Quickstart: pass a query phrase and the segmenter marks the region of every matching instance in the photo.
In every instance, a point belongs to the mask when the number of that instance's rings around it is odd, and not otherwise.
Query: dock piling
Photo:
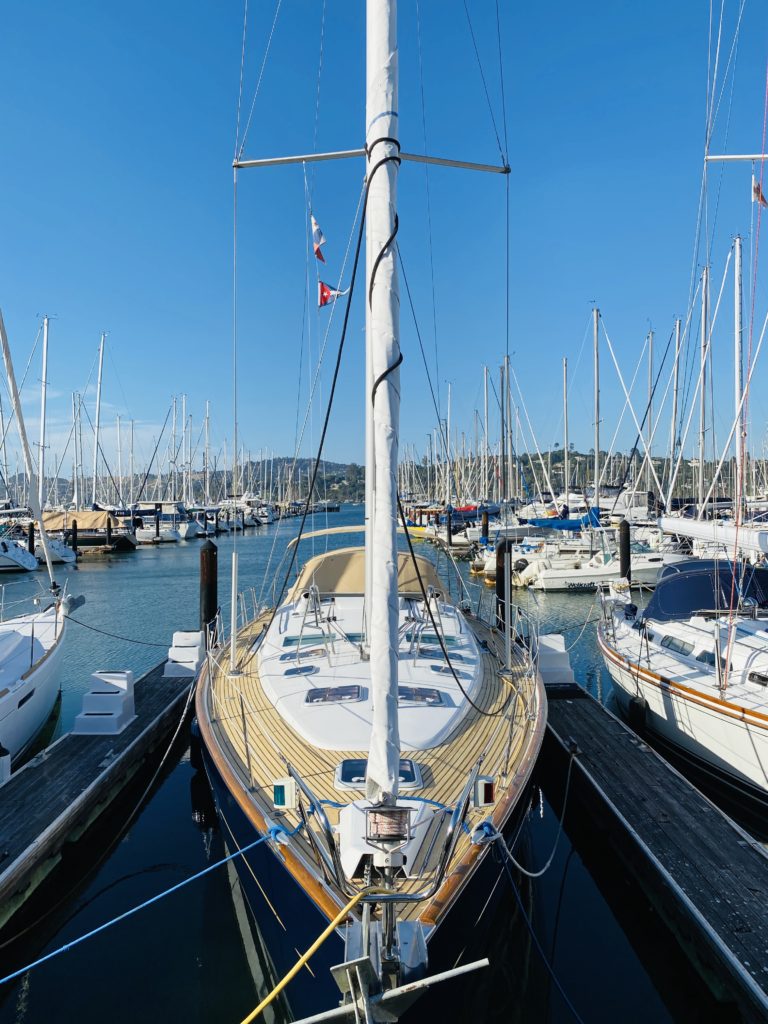
[[[207,644],[210,630],[216,618],[218,607],[218,550],[216,544],[208,539],[202,544],[200,551],[200,629],[205,632]]]
[[[28,528],[28,550],[30,554],[34,554],[35,550],[35,533],[34,522],[30,522]]]
[[[621,578],[631,582],[630,534],[630,529],[629,522],[624,518],[619,525],[619,540],[620,572]]]

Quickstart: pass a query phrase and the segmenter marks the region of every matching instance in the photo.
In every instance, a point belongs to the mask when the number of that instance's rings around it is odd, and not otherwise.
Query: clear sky
[[[173,395],[187,394],[196,439],[208,399],[216,448],[232,437],[233,177],[244,4],[210,0],[54,3],[2,0],[0,50],[0,297],[19,377],[27,363],[44,312],[53,315],[49,364],[51,450],[60,456],[67,438],[72,392],[85,392],[91,418],[99,334],[108,331],[103,413],[114,449],[114,417],[136,420],[137,464],[150,455]],[[675,315],[685,316],[704,252],[695,253],[711,52],[709,3],[684,0],[500,3],[506,125],[502,103],[495,2],[467,0],[495,121],[510,164],[509,351],[540,445],[561,441],[561,359],[571,366],[571,439],[584,450],[592,445],[590,308],[596,300],[628,381],[650,326],[659,352],[667,345]],[[400,171],[400,244],[430,369],[446,415],[447,382],[452,382],[452,425],[473,437],[473,410],[482,410],[482,365],[490,365],[495,383],[506,346],[505,178],[409,164]],[[331,311],[315,309],[317,263],[307,252],[305,180],[301,167],[240,172],[238,188],[238,285],[239,431],[246,450],[290,454],[306,406],[308,366],[314,366]],[[363,0],[282,0],[242,155],[249,157],[360,147],[364,131]],[[499,147],[461,0],[400,0],[400,133],[404,150],[498,163]],[[740,0],[725,0],[712,151],[759,152],[762,143],[768,42],[768,7],[747,0],[736,53],[731,52]],[[752,281],[755,228],[748,163],[711,171],[707,205],[715,303],[732,235],[745,238],[745,287]],[[307,170],[314,211],[327,238],[324,280],[337,282],[360,194],[363,164],[349,161]],[[355,301],[336,415],[325,453],[330,459],[363,461],[361,288]],[[403,397],[401,441],[423,451],[435,418],[411,314],[402,299]],[[242,139],[277,5],[271,0],[249,0],[240,134]],[[727,433],[732,398],[732,280],[728,279],[715,333],[716,434]],[[611,438],[624,401],[606,349],[602,346],[603,444]],[[341,323],[341,303],[330,328],[319,401],[311,416],[302,453],[310,454],[316,443]],[[39,348],[24,391],[30,433],[38,432]],[[753,437],[762,444],[767,406],[756,390],[751,408]],[[618,441],[626,450],[635,436],[626,417]],[[758,287],[754,319],[762,324],[765,290]],[[317,103],[321,26],[324,56]]]

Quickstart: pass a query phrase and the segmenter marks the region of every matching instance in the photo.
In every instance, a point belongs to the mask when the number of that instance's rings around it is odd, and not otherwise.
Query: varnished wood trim
[[[744,722],[768,732],[768,715],[725,700],[718,697],[709,698],[701,692],[642,667],[614,651],[603,638],[602,631],[598,628],[598,644],[601,650],[613,663],[627,671],[639,674],[645,681],[659,689],[667,689],[680,695],[685,701],[708,709],[724,717]]]

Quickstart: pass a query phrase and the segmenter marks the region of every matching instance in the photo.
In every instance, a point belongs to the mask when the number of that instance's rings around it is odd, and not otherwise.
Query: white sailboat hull
[[[624,712],[628,711],[631,700],[639,695],[647,702],[646,723],[648,729],[670,744],[689,754],[694,760],[706,762],[722,774],[760,790],[768,799],[768,716],[720,699],[716,689],[711,693],[691,689],[625,660],[606,641],[602,626],[598,632],[598,642],[614,686],[617,699]]]
[[[0,572],[37,571],[38,563],[36,557],[20,544],[12,540],[1,540],[0,545]]]
[[[25,752],[48,720],[57,698],[65,628],[65,620],[51,609],[35,615],[23,616],[0,624],[0,734],[0,742],[10,751],[12,762]]]

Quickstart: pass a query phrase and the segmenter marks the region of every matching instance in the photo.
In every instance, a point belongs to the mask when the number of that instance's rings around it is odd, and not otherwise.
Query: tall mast
[[[511,384],[510,361],[508,354],[504,360],[505,372],[506,401],[507,417],[506,444],[507,476],[507,481],[508,487],[507,500],[513,498],[514,482],[512,470],[512,458],[513,446],[512,442],[513,428],[512,420],[513,414],[511,396]]]
[[[35,486],[35,469],[29,444],[27,438],[25,426],[3,319],[0,312],[0,344],[2,348],[2,355],[9,387],[11,401],[16,420],[27,475],[29,482],[29,504],[34,517],[37,521],[52,590],[58,591],[54,578],[47,534],[44,527],[41,509],[38,500],[38,492]]]
[[[373,474],[373,518],[365,559],[372,561],[371,590],[366,592],[365,606],[370,608],[369,641],[373,717],[366,786],[367,797],[374,801],[395,802],[398,791],[400,748],[398,721],[398,615],[397,478],[400,384],[399,300],[395,250],[392,240],[396,231],[396,204],[399,145],[398,140],[398,57],[396,32],[397,0],[369,0],[367,7],[367,56],[366,139],[368,190],[366,226],[367,285],[365,293],[368,307],[366,342],[367,369],[366,424],[374,461],[367,465],[367,475]],[[386,158],[388,162],[373,171]]]
[[[648,397],[647,420],[646,431],[647,435],[646,472],[646,492],[650,491],[651,485],[651,458],[653,426],[652,405],[653,383],[653,351],[654,333],[652,329],[648,335]]]
[[[78,448],[77,415],[76,394],[72,392],[72,412],[73,434],[73,450],[74,454],[73,467],[73,496],[72,500],[76,510],[79,508],[79,471]]]
[[[43,321],[43,340],[42,363],[41,394],[41,411],[39,459],[38,500],[41,509],[44,505],[45,483],[45,445],[46,423],[47,379],[47,371],[49,324],[49,318],[46,314]]]
[[[743,411],[740,412],[743,390],[743,355],[742,294],[742,241],[740,236],[736,236],[734,243],[735,254],[734,269],[735,280],[734,313],[735,374],[734,381],[734,392],[735,412],[739,420],[735,437],[735,456],[736,484],[734,491],[737,502],[736,513],[738,523],[741,519],[741,511],[744,504],[744,486],[743,471],[744,449],[744,422]]]
[[[593,311],[593,337],[594,359],[594,483],[593,506],[598,509],[600,502],[599,495],[600,471],[600,401],[599,378],[599,325],[600,311],[596,306]]]
[[[482,463],[482,497],[487,499],[491,497],[488,491],[488,387],[488,367],[484,365],[484,433]]]
[[[507,497],[506,461],[504,457],[504,442],[506,431],[506,422],[505,409],[506,401],[505,368],[503,363],[500,368],[500,390],[499,394],[500,410],[500,429],[499,442],[500,464],[500,502],[506,501]]]
[[[122,470],[122,456],[121,433],[121,424],[119,413],[116,418],[117,440],[117,452],[118,488],[117,503],[121,509],[124,504],[122,496],[123,491]]]
[[[564,488],[565,500],[566,506],[569,502],[569,485],[570,481],[569,468],[569,451],[568,418],[567,383],[567,358],[563,358],[563,393],[564,415]]]
[[[172,429],[170,455],[171,463],[169,467],[172,492],[170,496],[172,500],[176,501],[177,495],[177,467],[176,448],[177,426],[177,398],[173,395],[172,404]]]
[[[186,502],[186,475],[187,471],[186,462],[187,438],[186,394],[182,394],[182,439],[181,443],[182,467],[182,501]],[[174,500],[178,500],[178,495],[174,495]]]
[[[97,481],[98,465],[99,443],[100,419],[103,364],[105,337],[105,333],[102,333],[100,342],[96,401],[94,455],[92,490],[92,506],[95,506],[97,498]]]
[[[9,473],[6,440],[6,430],[5,421],[2,403],[2,398],[0,395],[0,432],[2,435],[2,454],[3,472],[5,484],[6,495],[10,502],[11,496],[9,486]]]
[[[702,278],[701,337],[700,362],[699,427],[699,437],[698,510],[698,518],[702,518],[704,511],[705,485],[704,467],[705,449],[706,379],[706,368],[708,333],[708,267],[704,266]]]
[[[673,389],[671,427],[670,457],[670,476],[669,483],[671,486],[673,469],[676,458],[677,436],[677,421],[679,390],[679,369],[681,338],[681,318],[675,318],[675,358],[673,370]],[[672,496],[669,492],[666,504],[670,504]]]
[[[451,382],[448,382],[447,399],[446,441],[446,467],[445,490],[445,500],[446,506],[451,505],[452,479],[451,438]],[[459,497],[457,493],[456,497]]]
[[[85,499],[85,477],[83,461],[82,415],[82,395],[78,395],[77,402],[77,430],[79,438],[79,453],[80,457],[79,461],[80,481],[79,491],[81,504]]]
[[[129,460],[130,482],[130,504],[133,505],[134,501],[134,420],[131,418],[130,425],[130,449]]]
[[[206,506],[210,504],[210,482],[209,459],[209,401],[206,401],[205,426],[205,483],[204,481],[205,493],[204,502]]]

